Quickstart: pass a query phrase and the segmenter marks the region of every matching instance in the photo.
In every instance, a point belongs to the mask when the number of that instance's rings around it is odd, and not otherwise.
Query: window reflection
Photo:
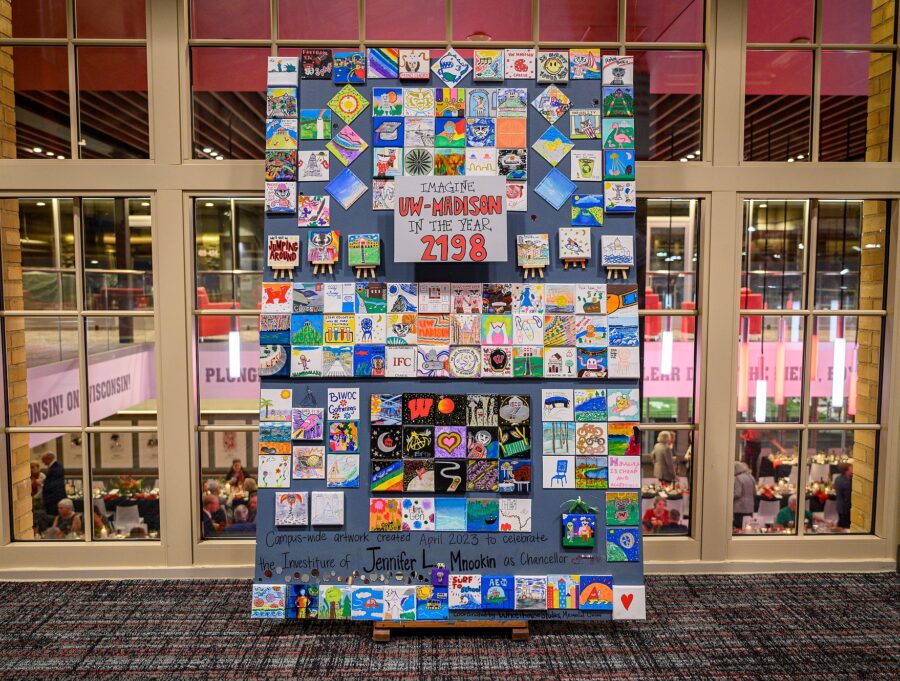
[[[783,430],[746,429],[738,431],[736,453],[734,464],[733,534],[797,534],[797,522],[798,509],[805,504],[804,495],[798,495],[800,431]],[[812,525],[813,519],[810,510],[805,507],[804,514],[808,528]]]
[[[147,52],[145,47],[76,47],[78,81],[79,133],[79,153],[82,158],[149,158],[149,116]],[[117,64],[115,69],[110,68],[110,64]]]
[[[638,261],[638,279],[644,282],[642,309],[653,310],[696,310],[700,215],[698,199],[638,199],[637,207],[637,222],[639,233],[643,234],[643,248]]]
[[[800,309],[804,306],[808,212],[810,203],[803,201],[751,200],[744,203],[744,232],[741,258],[742,264],[740,303],[741,309]]]
[[[199,433],[201,457],[201,505],[200,512],[201,536],[205,539],[255,537],[257,508],[256,451],[258,444],[255,431],[245,430],[255,419],[237,419],[233,417],[216,417],[211,422],[219,429]],[[226,428],[230,425],[236,426],[233,431]]]
[[[871,531],[875,457],[878,432],[874,430],[810,430],[808,449],[807,502],[815,518],[822,518],[814,527],[814,531],[830,533],[865,533]]]
[[[33,433],[25,436],[29,452],[30,470],[29,484],[32,503],[32,527],[25,533],[17,531],[15,539],[83,540],[86,532],[84,521],[84,490],[82,474],[83,458],[82,436],[78,434]]]
[[[70,137],[70,114],[67,49],[63,46],[16,46],[11,48],[14,71],[15,110],[15,156],[19,158],[64,159],[72,157]]]
[[[72,199],[37,198],[18,200],[18,213],[22,268],[23,308],[27,310],[75,310],[75,259],[73,205]]]
[[[693,443],[693,431],[677,430],[646,430],[642,431],[642,498],[641,509],[642,523],[646,535],[689,534],[691,511],[690,481],[692,477]]]
[[[744,161],[810,161],[811,143],[813,53],[804,51],[748,50],[746,56],[746,73],[744,115]]]
[[[668,161],[682,160],[686,161],[701,160],[703,71],[704,53],[700,51],[687,51],[659,50],[649,51],[629,50],[635,60],[634,72],[637,136],[637,160]]]
[[[799,316],[769,316],[741,315],[738,347],[737,408],[739,421],[772,422],[793,422],[802,420],[801,404],[804,360],[803,354],[804,318]]]
[[[271,50],[264,48],[192,47],[191,53],[193,136],[193,157],[208,159],[259,159],[263,157],[265,108],[265,64]]]

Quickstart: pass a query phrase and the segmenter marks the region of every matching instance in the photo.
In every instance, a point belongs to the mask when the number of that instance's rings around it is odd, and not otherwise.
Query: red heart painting
[[[633,592],[628,594],[622,594],[620,598],[623,605],[626,611],[630,608],[634,598]]]

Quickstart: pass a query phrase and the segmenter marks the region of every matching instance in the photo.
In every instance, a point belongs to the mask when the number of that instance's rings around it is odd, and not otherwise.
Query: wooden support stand
[[[529,621],[486,621],[465,621],[453,622],[449,621],[375,622],[373,628],[373,642],[389,642],[391,638],[391,629],[509,629],[513,641],[524,641],[530,638]]]
[[[374,278],[377,265],[360,265],[358,266],[354,266],[356,274],[356,278]]]
[[[573,269],[580,265],[581,269],[586,269],[587,259],[563,259],[564,266],[564,270],[569,269],[570,265],[574,268]]]
[[[607,275],[607,279],[616,279],[620,277],[624,280],[627,278],[628,274],[630,268],[626,266],[606,266]]]
[[[544,270],[543,266],[538,267],[538,266],[527,266],[523,268],[524,270],[524,279],[536,278],[538,274],[542,280],[544,277]]]
[[[315,275],[321,274],[325,275],[326,270],[328,274],[333,274],[333,264],[329,263],[313,263],[314,266],[313,271]]]

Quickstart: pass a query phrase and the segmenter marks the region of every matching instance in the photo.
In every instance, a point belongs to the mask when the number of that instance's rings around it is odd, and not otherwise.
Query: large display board
[[[265,274],[261,324],[261,410],[256,579],[253,616],[367,619],[642,619],[644,604],[639,498],[639,340],[634,266],[634,105],[630,57],[612,57],[602,69],[599,51],[476,50],[474,55],[383,48],[366,53],[309,50],[298,60],[270,60],[267,183],[266,235],[271,257]],[[467,238],[464,225],[432,230],[431,244],[396,234],[397,198],[436,207],[439,196],[479,196],[503,242]],[[507,186],[500,212],[489,208],[501,178]],[[291,179],[290,156],[271,151],[290,151],[292,132],[297,153]],[[298,101],[290,103],[290,91],[300,70]],[[449,202],[455,216],[470,204]]]

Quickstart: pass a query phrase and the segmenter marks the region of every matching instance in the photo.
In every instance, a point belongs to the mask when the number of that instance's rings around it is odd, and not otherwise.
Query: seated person
[[[249,518],[249,522],[255,523],[256,519],[257,512],[258,498],[258,494],[255,492],[249,496],[248,503],[248,508],[250,513]]]
[[[233,524],[226,527],[223,533],[225,535],[251,536],[255,534],[256,530],[256,524],[248,521],[249,515],[249,510],[246,505],[240,504],[234,508],[233,512],[234,520]]]
[[[110,521],[102,512],[100,508],[97,504],[94,504],[93,509],[93,516],[94,536],[96,537],[113,535],[113,530]]]
[[[670,520],[670,514],[666,506],[666,499],[663,497],[656,497],[653,506],[646,511],[643,517],[643,523],[644,527],[647,531],[654,532],[658,531],[663,527],[669,524]]]
[[[796,494],[789,496],[788,505],[780,509],[775,519],[775,529],[781,529],[792,528],[796,525],[798,501]],[[812,520],[812,514],[806,509],[804,513],[805,523],[807,527],[811,526]]]
[[[676,509],[669,510],[669,522],[659,530],[663,533],[672,534],[686,532],[686,528],[680,524],[681,516],[680,512]]]
[[[224,511],[221,507],[218,494],[208,494],[204,497],[203,504],[203,508],[201,512],[202,530],[202,537],[207,538],[214,537],[221,533],[227,522]]]
[[[82,533],[82,523],[81,516],[75,512],[73,503],[71,499],[63,498],[57,504],[58,514],[53,522],[53,527],[59,530],[63,535],[78,534]]]

